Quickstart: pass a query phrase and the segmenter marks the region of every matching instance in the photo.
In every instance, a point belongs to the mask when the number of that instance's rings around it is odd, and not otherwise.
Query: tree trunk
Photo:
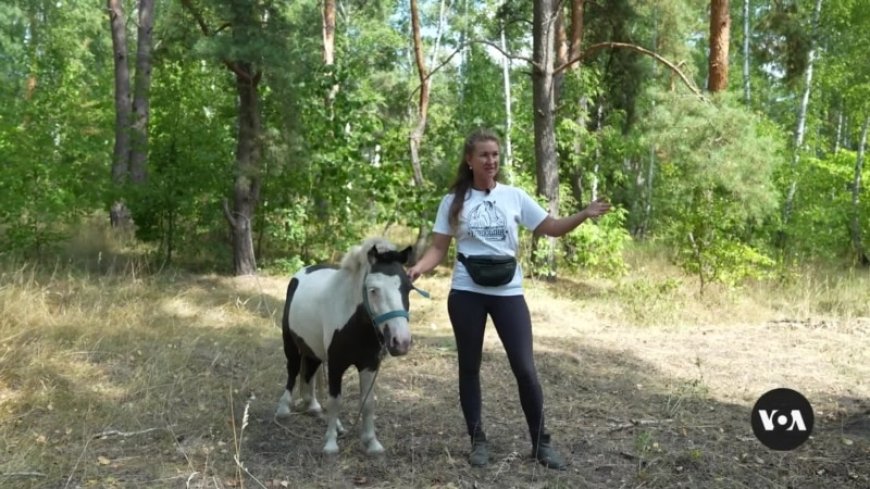
[[[561,66],[568,62],[569,58],[569,48],[564,19],[564,10],[560,8],[555,12],[556,18],[554,25],[555,32],[554,47],[556,55],[555,66]],[[554,106],[558,106],[561,96],[561,91],[564,79],[564,70],[553,74],[553,94]]]
[[[419,13],[417,0],[411,0],[410,5],[414,54],[420,85],[420,94],[417,115],[417,120],[415,126],[412,130],[409,138],[413,173],[414,185],[421,190],[425,184],[422,169],[422,165],[419,153],[427,123],[430,88],[430,80],[424,57]],[[429,234],[428,225],[421,224],[414,248],[413,262],[415,263],[422,257]]]
[[[419,150],[422,138],[426,128],[428,111],[430,81],[424,59],[422,43],[420,21],[417,0],[410,0],[414,54],[420,85],[420,93],[416,123],[411,133],[410,142],[414,182],[416,186],[421,187],[423,183],[422,167],[419,155]]]
[[[152,65],[152,35],[155,0],[140,0],[139,7],[136,66],[134,90],[133,110],[134,116],[131,135],[130,176],[132,183],[137,184],[145,183],[147,175],[148,141],[148,131],[150,106],[149,99]]]
[[[333,73],[330,68],[334,65],[334,55],[336,20],[336,4],[335,0],[324,0],[322,16],[323,57],[324,64],[327,68],[327,75],[332,77]],[[328,91],[326,97],[326,106],[332,120],[333,117],[333,103],[339,88],[337,84],[333,84]]]
[[[794,137],[793,157],[791,166],[792,170],[791,182],[786,197],[786,201],[783,210],[783,225],[787,225],[790,220],[797,184],[797,169],[800,158],[800,153],[804,143],[807,113],[812,85],[813,69],[816,56],[816,49],[815,38],[817,33],[822,0],[816,0],[812,21],[812,30],[807,65],[805,73],[805,86],[798,111],[797,122]]]
[[[571,19],[568,60],[578,59],[581,54],[584,26],[584,12],[585,0],[573,0],[571,4]],[[584,192],[583,187],[583,167],[579,160],[571,169],[570,174],[572,195],[578,205],[582,205]],[[589,100],[586,95],[581,95],[578,104],[578,111],[575,121],[578,127],[582,128],[582,134],[586,134],[588,120]],[[573,149],[575,155],[581,155],[583,150],[582,135],[578,135],[574,140]],[[571,65],[570,70],[579,70],[581,65],[579,62]]]
[[[852,197],[851,201],[852,205],[851,232],[852,242],[858,261],[862,266],[866,266],[870,265],[870,261],[864,248],[863,243],[860,216],[860,196],[862,184],[862,175],[868,131],[868,126],[870,126],[870,116],[865,120],[862,128],[856,161],[855,170],[852,188]]]
[[[837,113],[836,133],[835,134],[833,153],[835,154],[839,152],[841,143],[843,125],[844,121],[844,112],[843,103],[841,99],[840,103],[840,107]]]
[[[533,36],[533,99],[537,192],[548,200],[548,211],[554,216],[558,214],[559,204],[559,178],[556,158],[554,89],[553,82],[555,55],[555,40],[554,17],[557,13],[555,8],[556,0],[535,0],[534,5]],[[556,274],[555,261],[555,239],[548,236],[549,244],[546,265],[548,279],[555,279]]]
[[[591,177],[591,200],[593,201],[598,199],[598,186],[599,180],[598,176],[599,168],[599,163],[601,159],[601,144],[597,144],[595,148],[595,162]],[[603,128],[604,103],[602,102],[597,105],[596,118],[596,126],[595,133],[600,138]]]
[[[126,41],[125,19],[121,0],[107,0],[112,39],[114,58],[115,104],[115,140],[112,167],[112,183],[119,188],[123,187],[127,181],[129,170],[129,162],[131,146],[130,134],[131,106],[130,81]],[[112,226],[118,228],[128,227],[131,223],[130,213],[123,201],[119,199],[112,204],[110,212],[110,218]]]
[[[224,210],[231,229],[233,245],[234,271],[236,275],[248,275],[255,274],[257,269],[253,243],[252,224],[259,199],[261,181],[259,140],[261,131],[258,103],[258,84],[260,80],[260,73],[254,73],[250,62],[234,62],[231,66],[236,75],[236,86],[239,99],[238,114],[238,130],[236,156],[236,174],[234,186],[234,196],[232,213],[225,204]]]
[[[584,14],[585,0],[573,0],[571,6],[571,31],[569,45],[569,59],[577,59],[581,52],[581,46],[583,38],[584,26]]]
[[[729,0],[711,0],[709,69],[708,80],[708,90],[715,93],[726,89],[728,81],[728,59],[730,36],[730,25]]]
[[[435,66],[444,30],[444,26],[446,22],[446,0],[440,0],[439,17],[434,47],[430,55],[429,62],[429,66]]]
[[[512,95],[510,75],[510,68],[511,62],[509,56],[502,56],[502,63],[503,81],[505,105],[505,137],[504,139],[505,151],[503,163],[504,172],[507,177],[506,182],[511,185],[513,179],[512,172],[513,156],[511,135],[513,123],[512,108]],[[507,46],[504,25],[502,24],[500,32],[500,39],[502,51],[507,52]]]
[[[751,101],[751,92],[750,88],[751,83],[750,66],[750,27],[751,23],[750,4],[750,0],[744,0],[743,9],[743,80],[744,102],[748,107]]]

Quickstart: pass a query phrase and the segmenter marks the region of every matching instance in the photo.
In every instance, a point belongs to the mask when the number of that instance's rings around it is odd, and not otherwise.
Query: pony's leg
[[[329,393],[327,405],[327,421],[326,441],[323,450],[323,454],[336,454],[339,449],[337,442],[338,431],[340,424],[338,417],[340,409],[341,391],[341,383],[343,374],[347,367],[334,365],[329,365],[327,370],[329,387]]]
[[[302,358],[298,348],[288,334],[285,334],[284,341],[284,348],[287,359],[287,371],[288,377],[284,393],[279,400],[275,415],[280,418],[291,415],[291,407],[293,403],[293,390],[295,385],[296,379],[301,367]]]
[[[373,386],[375,378],[375,371],[367,370],[359,370],[359,377],[362,418],[361,431],[360,431],[362,446],[368,454],[373,455],[383,453],[384,449],[378,440],[376,436],[374,424],[374,410],[375,406]]]
[[[312,357],[306,357],[302,359],[301,382],[301,392],[306,412],[311,415],[322,417],[322,409],[317,399],[315,390],[316,382],[316,374],[322,363],[320,359]]]

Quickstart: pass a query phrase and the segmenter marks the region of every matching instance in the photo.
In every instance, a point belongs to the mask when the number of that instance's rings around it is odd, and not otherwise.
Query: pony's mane
[[[355,277],[361,280],[365,273],[370,270],[370,265],[367,254],[372,247],[376,246],[378,252],[383,253],[389,251],[395,251],[396,247],[393,243],[382,237],[373,237],[365,240],[349,249],[343,257],[341,261],[341,268]]]

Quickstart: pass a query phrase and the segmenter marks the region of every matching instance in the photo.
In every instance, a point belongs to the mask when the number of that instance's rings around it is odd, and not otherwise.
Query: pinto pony
[[[338,453],[337,434],[343,430],[339,418],[342,376],[350,366],[355,366],[359,374],[362,420],[360,432],[363,447],[368,454],[382,453],[384,449],[376,437],[374,425],[374,401],[371,394],[376,372],[387,351],[392,356],[404,356],[412,346],[409,322],[409,293],[413,288],[403,266],[411,255],[412,247],[397,252],[395,246],[381,238],[372,238],[350,249],[344,256],[339,267],[328,265],[316,265],[301,269],[294,275],[289,283],[282,321],[282,332],[288,377],[285,391],[278,403],[276,416],[288,416],[294,403],[293,390],[298,376],[301,381],[300,392],[310,414],[320,415],[321,407],[316,398],[314,382],[317,369],[325,362],[328,382],[327,429],[323,453],[330,454]]]

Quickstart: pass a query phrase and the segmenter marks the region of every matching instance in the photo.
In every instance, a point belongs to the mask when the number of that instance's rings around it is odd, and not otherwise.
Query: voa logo
[[[807,431],[806,424],[801,413],[798,409],[791,410],[789,414],[776,414],[780,411],[775,409],[770,411],[763,409],[759,409],[759,414],[763,427],[765,431],[773,431],[777,426],[784,427],[786,431]]]
[[[791,389],[779,388],[770,391],[761,396],[752,409],[751,422],[753,432],[760,442],[769,448],[776,450],[793,450],[809,439],[813,427],[814,417],[812,408],[808,400],[801,394]]]

